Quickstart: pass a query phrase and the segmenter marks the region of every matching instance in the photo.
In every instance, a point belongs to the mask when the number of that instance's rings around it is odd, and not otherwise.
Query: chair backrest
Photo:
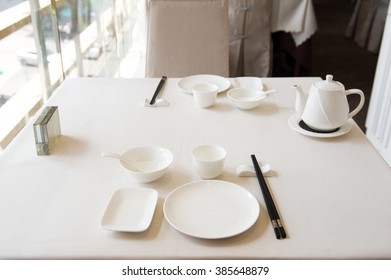
[[[171,77],[183,77],[198,74],[212,74],[229,77],[229,35],[228,12],[228,0],[150,0],[148,34],[146,60],[146,77],[159,77],[164,75]]]
[[[229,0],[230,45],[230,75],[234,77],[239,76],[254,76],[261,77],[271,75],[272,65],[271,23],[272,4],[271,0]]]

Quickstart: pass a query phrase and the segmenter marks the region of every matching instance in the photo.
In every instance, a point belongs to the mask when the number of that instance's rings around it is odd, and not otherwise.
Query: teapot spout
[[[306,104],[307,98],[307,94],[305,94],[300,85],[296,84],[292,86],[295,89],[296,93],[295,109],[297,114],[297,115],[301,116],[302,115]]]

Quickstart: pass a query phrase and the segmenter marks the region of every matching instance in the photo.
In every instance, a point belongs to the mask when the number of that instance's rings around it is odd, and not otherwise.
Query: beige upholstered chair
[[[385,25],[389,4],[390,6],[390,0],[357,0],[355,6],[355,8],[346,31],[346,35],[353,38],[356,43],[361,47],[365,48],[369,51],[375,53],[379,53]]]
[[[229,77],[229,39],[228,16],[228,0],[150,0],[149,7],[149,18],[146,61],[146,77],[159,77],[164,75],[170,77],[183,77],[198,74],[212,74]]]
[[[271,11],[272,6],[271,0],[229,0],[230,45],[230,75],[234,77],[237,76],[256,76],[261,77],[271,75],[272,65],[271,23]]]

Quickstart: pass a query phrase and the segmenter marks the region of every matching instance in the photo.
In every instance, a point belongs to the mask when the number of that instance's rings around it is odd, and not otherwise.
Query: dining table
[[[220,78],[226,80],[228,86],[220,88],[215,104],[208,108],[199,108],[194,104],[192,93],[181,85],[190,83],[194,77],[180,78],[168,77],[158,96],[164,106],[146,106],[146,100],[151,98],[159,82],[159,78],[68,78],[58,87],[40,110],[0,155],[0,259],[259,259],[391,259],[391,169],[353,120],[348,120],[342,132],[329,135],[307,132],[297,125],[300,119],[295,113],[296,94],[292,86],[299,83],[306,93],[321,77],[260,78],[262,90],[277,90],[265,98],[258,107],[250,110],[241,110],[235,107],[227,96],[227,91],[235,86],[235,78]],[[215,182],[239,187],[255,198],[259,208],[259,214],[252,225],[233,235],[219,238],[202,238],[180,231],[168,222],[163,209],[165,201],[170,193],[189,183],[201,186],[208,183]],[[144,189],[157,191],[157,201],[150,224],[145,230],[136,232],[109,230],[102,226],[102,218],[114,194],[121,189]],[[166,173],[156,181],[148,183],[136,182],[117,160],[101,157],[102,152],[123,153],[131,148],[148,145],[159,146],[171,150],[173,161]],[[262,166],[269,163],[272,173],[265,177],[287,235],[286,239],[276,239],[262,193],[256,176],[238,176],[238,167],[252,165],[252,153]],[[48,106],[58,107],[61,135],[49,155],[37,155],[33,126],[40,113]],[[219,145],[226,150],[226,159],[222,174],[211,180],[203,180],[194,171],[191,152],[199,145]],[[212,75],[199,76],[199,81],[218,78]]]

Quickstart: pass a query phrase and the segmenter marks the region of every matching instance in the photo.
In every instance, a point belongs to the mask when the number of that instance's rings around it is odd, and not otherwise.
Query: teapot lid
[[[315,83],[316,87],[323,90],[340,90],[344,88],[342,84],[338,82],[333,80],[333,76],[331,75],[326,75],[326,80],[318,81],[320,82]]]

